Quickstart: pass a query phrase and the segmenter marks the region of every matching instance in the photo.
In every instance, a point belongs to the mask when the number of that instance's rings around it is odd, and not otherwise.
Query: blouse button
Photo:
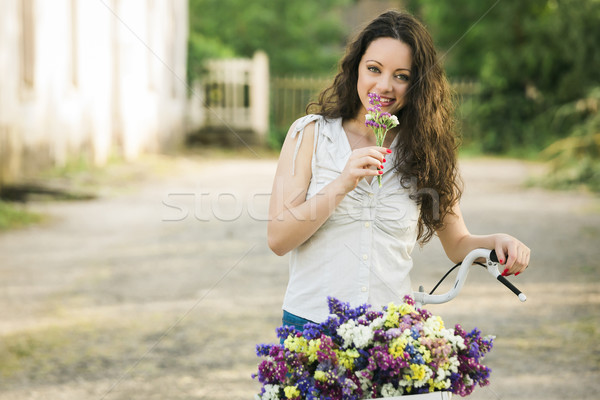
[[[362,260],[367,260],[368,259],[368,255],[367,254],[363,254],[362,258],[364,259]]]
[[[365,222],[364,226],[367,228],[371,227],[370,226],[370,222]]]
[[[367,288],[368,287],[364,286],[362,287],[361,288],[362,293],[363,292],[367,292]]]

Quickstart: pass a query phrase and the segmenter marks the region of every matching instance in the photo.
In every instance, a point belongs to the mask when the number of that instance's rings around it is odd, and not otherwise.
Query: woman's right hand
[[[361,179],[371,176],[376,176],[382,174],[383,166],[385,162],[385,156],[391,153],[391,150],[385,147],[373,146],[361,148],[353,150],[341,174],[337,179],[343,190],[347,193],[355,189]]]
[[[312,178],[312,158],[314,146],[315,123],[310,123],[304,129],[304,138],[301,142],[297,152],[295,174],[293,168],[295,151],[299,138],[293,136],[294,126],[290,130],[282,148],[274,180],[269,207],[269,220],[267,226],[267,232],[269,247],[278,255],[282,255],[302,244],[316,232],[331,215],[347,193],[354,189],[364,177],[378,175],[384,162],[384,156],[392,152],[386,148],[374,146],[357,149],[352,152],[341,174],[320,190],[318,194],[307,199],[306,195]]]

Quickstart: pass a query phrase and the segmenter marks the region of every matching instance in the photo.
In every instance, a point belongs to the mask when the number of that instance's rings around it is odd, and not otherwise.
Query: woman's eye
[[[408,75],[402,74],[398,74],[400,75],[396,75],[396,78],[404,81],[408,81],[410,79]]]
[[[379,69],[378,68],[373,66],[370,66],[366,68],[371,72],[375,72],[375,73],[379,72]]]

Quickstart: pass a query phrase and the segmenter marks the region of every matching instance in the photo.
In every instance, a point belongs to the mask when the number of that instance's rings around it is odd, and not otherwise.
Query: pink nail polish
[[[502,276],[506,276],[508,272],[508,268],[507,268],[502,272]]]
[[[514,276],[518,276],[521,272],[518,272],[514,274],[516,275]]]
[[[386,160],[387,159],[383,158],[383,162],[386,162]]]
[[[386,151],[389,155],[390,153],[391,155],[392,151],[391,149],[387,149]]]
[[[378,172],[380,175],[383,174],[383,171],[379,170]]]

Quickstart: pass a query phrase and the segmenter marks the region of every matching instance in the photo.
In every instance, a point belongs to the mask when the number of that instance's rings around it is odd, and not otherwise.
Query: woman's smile
[[[358,74],[357,89],[362,106],[358,113],[357,118],[370,107],[368,93],[376,93],[381,97],[380,106],[392,115],[396,113],[405,105],[405,95],[410,84],[410,80],[412,61],[412,49],[400,40],[384,37],[375,40],[368,46],[360,62]]]

